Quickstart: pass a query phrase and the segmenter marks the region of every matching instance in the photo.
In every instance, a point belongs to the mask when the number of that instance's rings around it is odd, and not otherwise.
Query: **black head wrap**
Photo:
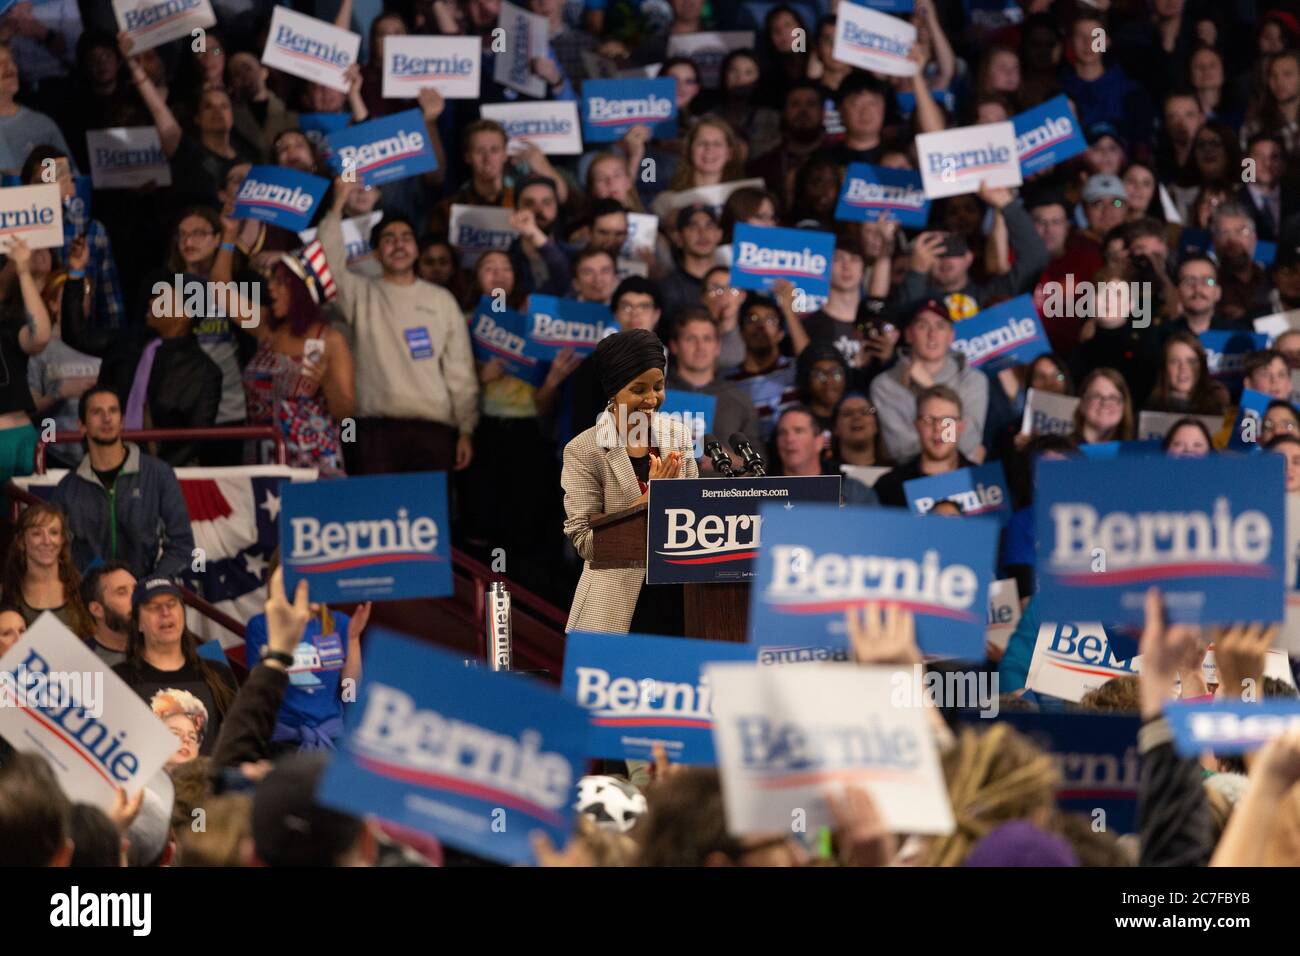
[[[666,363],[663,344],[654,332],[644,329],[633,329],[611,335],[602,340],[595,349],[593,357],[602,392],[607,398],[611,398],[631,381],[650,369],[666,370]]]

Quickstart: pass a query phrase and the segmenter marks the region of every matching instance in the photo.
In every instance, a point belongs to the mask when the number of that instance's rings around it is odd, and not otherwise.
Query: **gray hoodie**
[[[870,397],[877,410],[886,450],[894,461],[907,461],[920,453],[920,443],[916,427],[916,399],[922,390],[908,376],[912,358],[903,356],[891,369],[876,376],[870,387]],[[982,443],[988,400],[989,379],[981,371],[966,367],[965,356],[951,351],[934,382],[953,388],[961,397],[965,429],[958,442],[959,451],[968,458]]]

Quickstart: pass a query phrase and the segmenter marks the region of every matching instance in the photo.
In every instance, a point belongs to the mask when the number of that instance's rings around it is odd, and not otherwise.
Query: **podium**
[[[683,584],[684,618],[686,637],[738,642],[746,642],[750,584],[746,583],[725,583],[693,584]],[[593,557],[590,564],[593,569],[645,569],[647,554],[647,504],[638,504],[628,509],[595,518],[589,523],[593,533]]]

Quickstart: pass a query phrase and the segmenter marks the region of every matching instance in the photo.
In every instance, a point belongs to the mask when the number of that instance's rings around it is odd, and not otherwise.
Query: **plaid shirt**
[[[121,285],[112,250],[110,238],[104,226],[97,220],[91,219],[86,230],[89,258],[85,274],[93,289],[93,310],[90,322],[93,328],[117,330],[125,326],[125,310]],[[75,234],[76,224],[71,221],[71,217],[64,216],[65,243],[62,252],[65,262],[68,256],[71,241]]]

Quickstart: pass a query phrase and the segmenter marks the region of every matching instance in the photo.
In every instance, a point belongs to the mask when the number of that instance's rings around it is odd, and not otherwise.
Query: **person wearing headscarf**
[[[633,328],[603,339],[593,353],[593,364],[607,402],[595,425],[578,434],[565,448],[562,478],[566,516],[564,531],[586,563],[574,597],[566,631],[581,630],[670,634],[681,631],[680,587],[662,586],[648,596],[644,569],[593,569],[593,518],[647,503],[650,480],[679,477],[698,478],[691,431],[683,424],[657,413],[664,400],[665,359],[662,344],[654,332]]]

